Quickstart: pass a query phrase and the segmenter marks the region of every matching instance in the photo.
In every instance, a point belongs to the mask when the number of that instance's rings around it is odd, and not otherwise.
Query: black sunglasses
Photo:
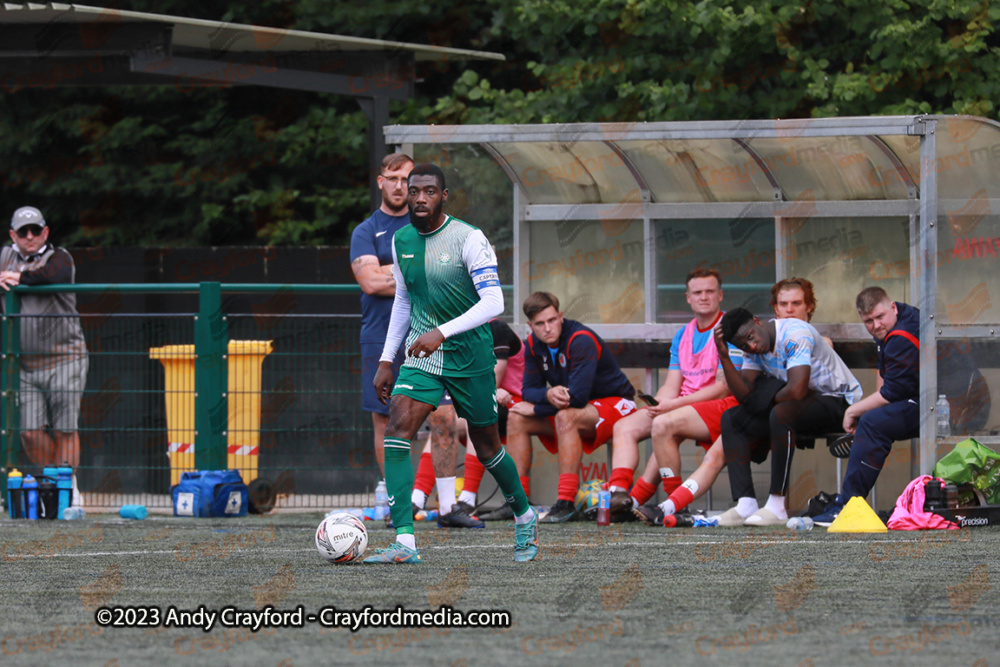
[[[41,235],[43,227],[38,225],[26,225],[16,230],[16,234],[21,238],[26,238],[29,232],[35,237],[37,237]]]

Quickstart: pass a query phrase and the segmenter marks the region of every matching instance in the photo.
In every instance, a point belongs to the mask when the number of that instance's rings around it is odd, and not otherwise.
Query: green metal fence
[[[246,481],[270,487],[278,509],[319,509],[368,505],[379,474],[373,457],[371,419],[361,408],[360,315],[309,312],[309,306],[333,295],[359,292],[357,285],[285,285],[206,283],[194,284],[60,285],[16,288],[5,296],[2,335],[0,461],[5,491],[6,473],[14,467],[36,473],[46,464],[64,462],[45,459],[44,449],[35,446],[43,434],[66,441],[65,432],[52,430],[59,418],[48,417],[42,425],[25,411],[44,398],[74,399],[66,387],[71,372],[57,348],[40,354],[37,349],[67,327],[80,326],[86,342],[87,380],[78,400],[79,484],[85,507],[114,508],[127,502],[169,508],[171,487],[182,469],[238,468]],[[27,294],[68,292],[90,301],[78,317],[20,314],[20,299]],[[42,362],[52,386],[27,381],[29,367]],[[169,295],[173,309],[151,295]]]

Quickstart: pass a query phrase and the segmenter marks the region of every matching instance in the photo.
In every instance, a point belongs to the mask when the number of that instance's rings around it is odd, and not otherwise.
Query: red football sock
[[[675,509],[678,512],[690,504],[694,500],[694,496],[688,488],[684,486],[679,486],[670,494],[669,499],[673,502]]]
[[[485,471],[485,468],[475,455],[467,453],[465,459],[465,466],[463,487],[463,491],[468,491],[472,493],[477,493]]]
[[[433,466],[432,457],[430,452],[423,452],[420,457],[417,471],[415,476],[414,485],[414,489],[419,490],[425,494],[425,496],[429,496],[435,484],[435,474]]]
[[[683,479],[679,476],[675,476],[671,477],[666,477],[662,478],[662,485],[665,492],[668,496],[674,492],[682,483]]]
[[[519,477],[526,496],[530,499],[530,475],[523,475]]]
[[[560,474],[558,484],[558,493],[557,498],[560,500],[566,500],[570,502],[575,502],[576,496],[579,486],[579,474]]]
[[[625,467],[613,468],[608,485],[609,487],[616,486],[628,490],[631,486],[633,475],[634,475],[633,470]]]
[[[654,496],[656,492],[656,487],[640,477],[635,483],[630,494],[637,502],[640,506],[645,504],[648,500]]]

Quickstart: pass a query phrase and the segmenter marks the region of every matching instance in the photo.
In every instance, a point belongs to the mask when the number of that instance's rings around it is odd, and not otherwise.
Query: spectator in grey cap
[[[22,441],[27,456],[34,465],[41,466],[67,464],[77,468],[80,461],[80,441],[78,431],[80,405],[88,368],[88,358],[74,293],[22,294],[20,300],[20,410]],[[38,208],[26,206],[15,210],[11,220],[10,237],[13,243],[0,249],[0,284],[5,292],[18,285],[28,286],[73,283],[75,279],[75,266],[71,254],[48,243],[49,227]],[[80,499],[74,474],[74,505]]]

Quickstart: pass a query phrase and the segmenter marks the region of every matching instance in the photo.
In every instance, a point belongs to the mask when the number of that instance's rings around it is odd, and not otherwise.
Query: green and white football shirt
[[[422,234],[410,224],[395,232],[393,242],[394,270],[397,274],[397,298],[408,298],[410,307],[409,332],[406,339],[407,350],[419,336],[462,316],[481,300],[478,290],[499,285],[496,256],[482,230],[451,216],[447,216],[442,226],[429,234]],[[435,375],[466,377],[492,372],[495,364],[491,331],[487,323],[448,337],[437,351],[425,358],[407,356],[404,365]]]

